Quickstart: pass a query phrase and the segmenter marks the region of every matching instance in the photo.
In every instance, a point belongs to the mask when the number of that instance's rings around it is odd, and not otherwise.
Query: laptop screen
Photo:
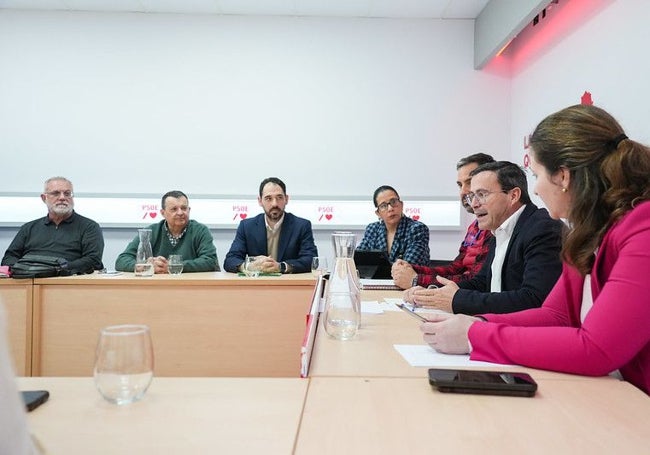
[[[364,279],[391,279],[391,264],[385,251],[379,250],[355,250],[354,257],[355,264],[359,272],[360,277]]]

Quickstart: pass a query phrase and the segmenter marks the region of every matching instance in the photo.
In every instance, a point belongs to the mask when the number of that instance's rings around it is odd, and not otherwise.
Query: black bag
[[[71,275],[71,272],[67,269],[68,265],[67,260],[62,258],[31,254],[27,254],[17,261],[11,268],[12,278],[40,278]]]

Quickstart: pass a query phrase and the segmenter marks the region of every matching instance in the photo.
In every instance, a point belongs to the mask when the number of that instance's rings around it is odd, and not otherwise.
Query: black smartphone
[[[398,307],[413,317],[421,321],[422,322],[429,322],[428,320],[419,314],[418,314],[404,305],[404,304],[399,303],[401,304],[396,304]]]
[[[29,412],[35,409],[48,400],[49,396],[49,392],[44,390],[37,391],[21,391],[22,395],[27,411]]]
[[[429,369],[428,371],[430,384],[442,392],[499,395],[533,397],[537,389],[537,384],[530,375],[523,373],[513,373],[497,371],[460,370]]]

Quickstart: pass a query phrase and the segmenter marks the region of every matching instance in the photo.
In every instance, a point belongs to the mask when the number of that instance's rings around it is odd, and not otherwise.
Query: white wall
[[[392,184],[405,197],[456,196],[455,161],[468,154],[483,150],[498,157],[507,157],[510,131],[510,80],[499,75],[473,70],[473,20],[409,20],[200,16],[165,14],[118,14],[0,11],[0,16],[0,135],[4,161],[0,192],[40,192],[43,180],[52,175],[65,175],[74,182],[77,193],[158,194],[177,188],[192,194],[254,195],[262,178],[275,174],[284,179],[292,196],[370,196],[377,185]],[[432,231],[431,250],[434,258],[454,258],[463,232]],[[106,229],[105,265],[110,266],[132,235],[132,230]],[[226,255],[234,230],[213,231],[220,260]],[[0,251],[5,251],[17,228],[0,228]],[[329,231],[316,232],[318,250],[330,252]],[[368,223],[376,218],[369,212]]]
[[[178,186],[189,194],[254,194],[261,179],[273,174],[285,179],[293,195],[368,195],[382,183],[394,184],[404,196],[455,195],[451,174],[457,158],[480,149],[501,154],[508,142],[503,127],[509,121],[509,81],[473,69],[473,20],[408,20],[258,17],[1,11],[0,20],[0,133],[12,167],[24,169],[25,174],[12,173],[0,181],[0,191],[31,191],[51,174],[63,174],[72,178],[78,191],[101,193],[161,193]],[[445,178],[435,178],[439,168]]]
[[[212,146],[228,135],[228,131],[213,134],[203,123],[192,127],[196,111],[223,119],[226,112],[240,112],[239,102],[214,83],[220,107],[206,107],[194,90],[197,80],[202,94],[213,100],[209,81],[226,79],[230,87],[243,88],[239,75],[256,71],[253,56],[262,57],[273,78],[263,78],[253,88],[258,98],[277,83],[286,79],[296,83],[297,60],[286,56],[294,40],[311,49],[300,54],[320,70],[310,75],[329,88],[332,104],[324,94],[315,94],[326,106],[317,108],[301,101],[308,79],[304,77],[293,95],[288,84],[280,92],[289,102],[276,112],[289,108],[294,130],[303,142],[337,144],[327,150],[344,150],[343,159],[354,162],[353,150],[365,158],[360,179],[364,191],[348,187],[347,172],[313,174],[313,162],[324,154],[308,154],[308,161],[280,157],[282,177],[297,167],[296,176],[287,181],[294,194],[368,194],[380,183],[393,183],[405,195],[453,195],[453,163],[458,157],[481,149],[501,157],[522,163],[524,138],[545,115],[579,101],[583,91],[590,91],[596,104],[609,110],[621,123],[631,137],[650,144],[649,61],[645,58],[646,18],[650,16],[650,3],[643,0],[573,0],[559,3],[536,28],[522,32],[501,58],[514,65],[511,80],[493,71],[471,71],[471,26],[463,21],[437,21],[252,18],[203,18],[187,16],[106,15],[0,12],[0,130],[5,168],[0,191],[39,191],[42,179],[57,172],[72,176],[78,189],[85,185],[113,192],[166,190],[162,176],[180,168],[173,176],[179,187],[194,185],[195,169],[188,171],[166,141],[175,134],[154,128],[165,124],[163,110],[187,132],[202,131],[201,140],[190,134],[178,136],[201,150],[223,150]],[[74,154],[80,151],[109,150],[117,145],[137,152],[137,144],[159,149],[160,162],[144,169],[161,180],[155,188],[140,188],[137,182],[142,169],[122,161],[107,162],[100,157],[78,159]],[[165,88],[184,87],[188,97],[161,92],[159,103],[153,89],[146,90],[146,72],[155,77],[154,67],[167,53],[179,59],[189,53],[184,59],[212,72],[205,78],[169,64],[162,78]],[[274,121],[267,106],[264,119],[257,116],[227,122],[236,132],[222,143],[244,148],[253,138],[237,138],[251,126],[259,132],[261,120]],[[433,257],[454,257],[462,232],[431,232]],[[108,229],[105,262],[109,266],[133,234],[128,230]],[[253,193],[260,176],[272,173],[267,162],[258,169],[248,160],[239,192]],[[222,261],[235,231],[213,231],[219,256]],[[296,115],[298,105],[329,118],[332,128],[313,126],[313,117]],[[220,74],[217,63],[197,64],[214,58],[211,49],[219,49],[217,61],[239,62],[231,73]],[[283,150],[279,140],[289,141],[284,134],[267,134],[265,150]],[[331,250],[328,231],[315,232],[319,249],[327,255]],[[110,104],[111,97],[129,100],[137,116]],[[3,252],[17,230],[0,228],[0,248]],[[158,120],[134,121],[151,107]],[[214,32],[231,42],[204,41]],[[243,43],[248,43],[250,59],[241,58]],[[99,166],[104,172],[92,181],[87,178]],[[197,161],[183,152],[181,161]],[[135,89],[129,87],[131,73],[135,78]],[[125,114],[132,124],[122,120],[117,114]],[[201,181],[218,183],[220,178]]]
[[[552,10],[549,14],[560,14],[559,19],[550,17],[539,23],[535,34],[530,32],[505,55],[513,60],[514,68],[512,83],[512,160],[521,163],[524,152],[523,140],[545,116],[570,105],[579,104],[584,91],[591,92],[594,104],[607,110],[619,121],[630,137],[641,142],[650,143],[650,92],[647,87],[650,76],[650,62],[647,58],[647,21],[650,16],[650,2],[643,0],[573,0],[559,4],[562,9]],[[555,38],[546,37],[550,32]]]

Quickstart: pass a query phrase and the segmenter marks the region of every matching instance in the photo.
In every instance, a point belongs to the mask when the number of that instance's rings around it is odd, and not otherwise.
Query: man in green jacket
[[[207,226],[189,219],[190,210],[188,198],[182,191],[170,191],[162,196],[160,212],[164,219],[147,227],[152,230],[151,241],[153,255],[154,273],[168,273],[168,256],[173,255],[181,255],[183,260],[183,272],[220,271],[217,255],[212,236]],[[128,245],[124,252],[118,256],[115,266],[116,270],[122,271],[133,272],[135,267],[139,236],[136,236]]]

